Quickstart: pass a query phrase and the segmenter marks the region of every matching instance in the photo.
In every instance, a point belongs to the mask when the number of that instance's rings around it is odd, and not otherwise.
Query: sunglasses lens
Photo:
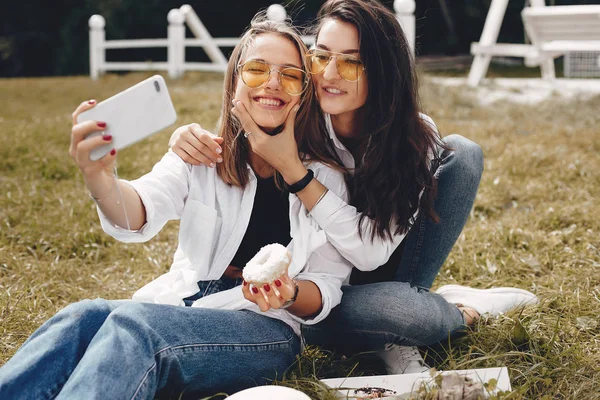
[[[306,86],[307,82],[304,71],[294,68],[285,68],[281,70],[281,83],[284,89],[288,94],[293,95],[297,95],[301,94],[304,90]]]
[[[323,72],[327,66],[330,60],[330,56],[327,52],[318,50],[313,50],[308,53],[308,62],[311,74],[319,74]]]
[[[268,64],[261,61],[249,61],[242,65],[241,76],[243,81],[249,88],[258,88],[265,84],[270,78],[271,70]],[[295,68],[284,68],[279,72],[280,76],[280,82],[284,90],[291,95],[299,95],[303,93],[307,85],[306,73],[303,70]]]
[[[348,81],[356,81],[360,79],[362,75],[363,71],[363,66],[362,62],[358,59],[354,57],[346,56],[341,56],[337,58],[337,66],[339,74],[344,79]]]
[[[269,66],[265,63],[257,61],[249,61],[243,65],[241,73],[241,77],[246,85],[252,88],[256,88],[261,86],[269,79],[270,71]]]
[[[364,69],[363,63],[356,57],[349,55],[336,55],[336,65],[339,75],[344,79],[348,81],[358,81],[362,76]],[[318,50],[312,50],[307,54],[309,67],[312,74],[319,74],[324,72],[331,59],[332,55],[328,51]]]

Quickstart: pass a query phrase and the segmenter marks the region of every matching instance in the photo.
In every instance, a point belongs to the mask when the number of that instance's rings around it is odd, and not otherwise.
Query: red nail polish
[[[271,288],[270,287],[268,284],[265,284],[263,287],[266,292],[269,292]]]
[[[93,105],[91,104],[95,104],[96,101],[92,99],[93,100],[90,100],[89,99],[88,104]]]
[[[280,287],[282,284],[280,280],[278,279],[277,278],[274,282],[277,287]]]
[[[107,136],[103,136],[103,140],[108,141],[112,140],[112,135],[105,135]]]
[[[106,127],[106,123],[104,122],[97,122],[97,126],[102,128]]]
[[[243,286],[246,286],[247,284],[247,283],[244,279],[243,281]]]
[[[252,287],[252,292],[256,294],[259,292],[258,288],[254,287]]]
[[[116,149],[112,149],[110,153],[111,156],[114,156],[116,153]]]

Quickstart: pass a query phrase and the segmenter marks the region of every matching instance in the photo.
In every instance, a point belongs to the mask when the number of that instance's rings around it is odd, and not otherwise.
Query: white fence
[[[239,42],[239,38],[213,38],[191,6],[186,4],[177,9],[172,9],[167,16],[168,26],[166,39],[105,40],[105,30],[106,20],[100,15],[94,15],[89,18],[90,56],[90,77],[95,80],[102,74],[108,71],[168,71],[169,77],[178,78],[186,71],[209,71],[222,72],[226,70],[227,59],[219,47],[234,47]],[[167,62],[106,62],[106,50],[113,49],[152,48],[164,48],[167,47]],[[404,30],[414,55],[415,39],[415,0],[395,0],[394,7],[398,19]],[[185,62],[185,47],[202,47],[212,62]],[[284,7],[278,4],[272,4],[267,11],[267,18],[274,20],[284,20],[287,15]],[[302,38],[308,46],[314,43],[314,37],[306,36]],[[196,38],[185,38],[185,24]]]

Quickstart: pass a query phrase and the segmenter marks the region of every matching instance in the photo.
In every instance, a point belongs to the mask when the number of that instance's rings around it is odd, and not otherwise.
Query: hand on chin
[[[277,125],[274,124],[274,121],[266,119],[261,120],[257,119],[255,119],[256,124],[258,125],[260,129],[270,136],[274,136],[280,133],[281,133],[285,126],[283,122]]]

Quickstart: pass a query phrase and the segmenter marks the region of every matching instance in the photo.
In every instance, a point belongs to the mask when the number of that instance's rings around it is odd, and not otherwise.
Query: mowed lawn
[[[425,111],[435,120],[443,136],[457,132],[481,144],[485,155],[485,170],[471,218],[435,282],[434,288],[450,282],[478,287],[515,286],[536,292],[542,303],[492,320],[485,320],[465,337],[424,351],[439,370],[508,366],[514,390],[510,398],[600,399],[600,164],[600,97],[585,101],[556,98],[535,106],[502,103],[480,108],[468,89],[436,87],[422,78],[422,94]],[[144,284],[168,269],[176,246],[178,222],[170,223],[156,238],[144,244],[120,244],[103,233],[79,173],[68,154],[71,113],[80,102],[92,98],[102,100],[150,75],[131,74],[122,76],[109,75],[94,83],[87,77],[0,80],[0,184],[0,365],[4,364],[35,329],[67,304],[88,298],[126,298]],[[184,79],[168,82],[178,115],[177,126],[195,122],[213,130],[221,107],[221,74],[188,74]],[[314,374],[319,377],[372,372],[372,365],[360,358],[344,358],[309,348],[289,377],[287,384],[300,386],[315,398],[331,398],[310,382]],[[119,177],[134,178],[150,170],[167,149],[167,141],[175,126],[118,154]]]

